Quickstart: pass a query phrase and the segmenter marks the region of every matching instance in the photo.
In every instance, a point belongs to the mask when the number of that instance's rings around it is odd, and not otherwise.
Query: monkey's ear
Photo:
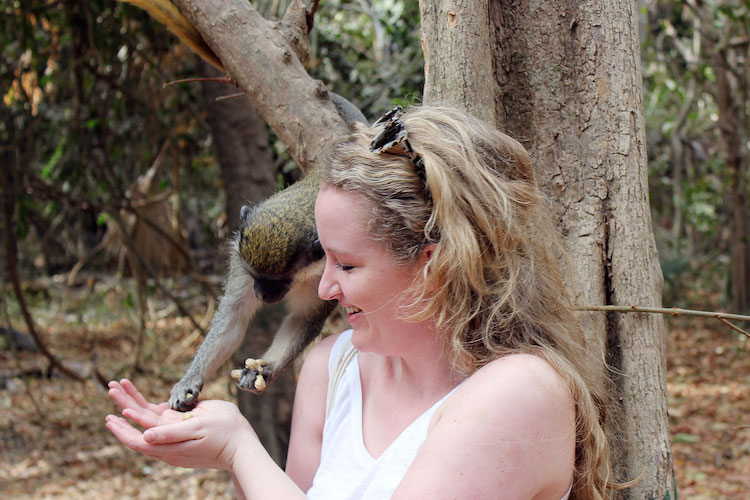
[[[324,257],[324,252],[320,243],[319,238],[317,238],[311,243],[310,254],[313,261],[321,259]]]
[[[240,210],[240,219],[242,222],[246,222],[250,215],[254,212],[256,207],[254,206],[243,205]]]

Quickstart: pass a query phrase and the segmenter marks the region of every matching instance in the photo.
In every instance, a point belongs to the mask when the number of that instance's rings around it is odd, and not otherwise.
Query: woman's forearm
[[[293,499],[305,499],[306,495],[272,459],[263,447],[257,441],[240,448],[236,452],[231,470],[237,496],[241,500],[248,500],[274,498]]]

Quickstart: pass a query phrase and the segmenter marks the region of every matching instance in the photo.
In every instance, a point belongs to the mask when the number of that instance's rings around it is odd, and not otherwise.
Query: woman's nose
[[[323,273],[320,280],[318,288],[318,295],[323,300],[331,300],[337,298],[341,292],[338,282],[331,277],[331,270],[328,262],[326,262]]]

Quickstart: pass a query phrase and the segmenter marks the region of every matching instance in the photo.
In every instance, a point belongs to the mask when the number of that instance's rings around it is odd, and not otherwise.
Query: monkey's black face
[[[256,279],[254,281],[254,289],[257,296],[266,303],[273,303],[281,301],[289,290],[292,280],[290,279],[280,279],[276,280],[272,279]]]

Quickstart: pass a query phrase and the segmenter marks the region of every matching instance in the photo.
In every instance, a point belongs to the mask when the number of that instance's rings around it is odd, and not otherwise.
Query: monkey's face
[[[257,296],[266,303],[273,303],[281,301],[288,292],[292,283],[292,279],[269,279],[255,278],[254,283],[254,290]]]
[[[315,229],[313,213],[313,204],[307,201],[307,211],[303,210],[307,198],[314,200],[317,191],[307,193],[303,190],[292,191],[296,185],[289,192],[305,195],[302,200],[288,199],[290,195],[285,191],[273,196],[255,208],[243,207],[240,213],[240,226],[237,236],[237,249],[245,265],[246,271],[253,277],[255,294],[264,302],[271,303],[281,301],[293,286],[298,274],[307,266],[321,260],[324,256]]]

